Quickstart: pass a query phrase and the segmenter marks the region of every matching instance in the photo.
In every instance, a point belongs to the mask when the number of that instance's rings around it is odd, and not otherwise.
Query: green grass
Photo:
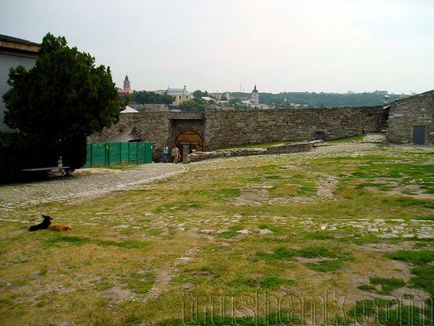
[[[378,235],[372,234],[368,234],[364,235],[356,234],[352,240],[355,244],[361,245],[369,243],[379,243],[383,241],[385,241],[377,236]]]
[[[100,246],[112,246],[126,249],[145,248],[149,247],[149,243],[144,241],[130,240],[121,241],[105,240],[92,239],[85,237],[69,236],[57,235],[43,241],[43,244],[47,247],[51,247],[56,246],[61,243],[69,245],[80,246],[87,244],[94,244]]]
[[[266,148],[272,146],[291,143],[287,141],[276,141],[274,142],[259,143],[251,144],[238,145],[230,146],[223,149],[249,148]]]
[[[258,228],[262,230],[268,230],[272,231],[274,235],[283,235],[288,233],[286,229],[283,227],[275,225],[269,223],[265,223],[258,226]]]
[[[241,193],[241,190],[238,188],[226,188],[218,191],[216,197],[214,197],[218,200],[219,199],[226,200],[230,198],[239,197]]]
[[[123,164],[118,164],[114,165],[102,166],[104,168],[116,170],[128,170],[135,169],[140,165],[136,164],[131,164],[125,163]]]
[[[256,256],[263,259],[272,260],[286,260],[291,259],[297,256],[307,258],[316,258],[320,257],[335,258],[340,256],[329,249],[322,247],[309,247],[297,250],[293,249],[289,249],[285,247],[281,247],[276,249],[273,253],[268,253],[258,252]]]
[[[233,315],[229,316],[223,316],[211,311],[209,312],[203,312],[187,316],[183,319],[176,319],[164,321],[157,325],[164,326],[207,326],[205,325],[220,326],[236,325],[243,326],[271,326],[294,325],[300,324],[300,319],[292,313],[282,311],[279,313],[271,313],[266,315],[238,317]]]
[[[229,239],[234,237],[238,235],[237,231],[241,230],[241,227],[239,226],[232,226],[226,231],[222,232],[218,234],[218,237],[224,239]]]
[[[373,321],[380,325],[394,326],[413,325],[415,326],[430,325],[432,321],[425,313],[426,311],[416,305],[412,306],[401,305],[397,300],[371,299],[363,300],[357,301],[354,307],[350,309],[348,318],[340,325],[361,324],[371,324]]]
[[[126,281],[128,288],[132,289],[135,293],[140,294],[145,294],[149,292],[149,291],[152,287],[155,281],[155,275],[151,272],[137,272],[132,274],[128,277]]]
[[[390,294],[393,290],[403,287],[406,285],[405,281],[401,279],[395,278],[370,277],[370,285],[365,285],[359,286],[359,289],[370,292],[386,295]]]
[[[282,247],[275,250],[271,253],[263,252],[258,252],[256,253],[256,257],[260,259],[271,260],[292,260],[297,255],[297,251],[292,249],[289,249],[285,247]]]
[[[340,143],[355,142],[359,142],[363,140],[364,136],[362,135],[355,135],[353,136],[347,137],[343,137],[327,141],[329,143]]]
[[[384,203],[401,207],[409,207],[418,206],[431,209],[434,209],[434,201],[432,200],[417,199],[401,197],[402,198],[388,198],[384,199]]]
[[[206,204],[200,201],[194,201],[187,199],[185,200],[170,203],[164,204],[158,207],[155,211],[158,213],[160,213],[168,211],[172,211],[174,212],[191,210],[195,209],[199,209],[203,207]]]
[[[246,277],[239,277],[235,279],[228,282],[227,284],[232,288],[254,288],[268,290],[277,290],[284,286],[292,286],[296,284],[296,281],[292,279],[284,279],[277,276],[269,276],[260,278]]]
[[[324,273],[328,272],[332,272],[338,270],[342,268],[344,264],[344,260],[340,260],[336,259],[337,260],[328,260],[317,263],[306,263],[305,266],[315,271],[324,272]]]
[[[312,196],[316,194],[317,190],[317,186],[315,182],[310,181],[306,181],[300,186],[297,192],[298,195],[303,196]]]
[[[110,289],[114,286],[114,284],[106,279],[105,277],[104,279],[103,279],[99,281],[94,283],[95,285],[95,289],[100,292]]]
[[[310,258],[326,257],[330,258],[334,258],[338,257],[338,254],[326,248],[322,247],[307,247],[309,248],[304,248],[297,251],[297,255],[301,257]]]
[[[375,299],[367,299],[365,300],[361,300],[357,301],[354,307],[349,310],[349,315],[352,317],[360,318],[360,317],[364,318],[374,316],[379,313],[380,310],[389,309],[397,304],[397,300]]]
[[[260,281],[259,286],[264,289],[268,289],[275,290],[279,289],[282,286],[291,286],[296,284],[296,281],[292,279],[283,279],[276,276],[270,276],[265,278]]]
[[[308,232],[304,233],[304,237],[308,240],[330,240],[335,239],[334,232],[330,231],[326,231],[320,230],[319,231],[313,232]]]
[[[309,247],[296,250],[283,247],[278,248],[271,253],[257,252],[256,255],[256,259],[272,260],[292,260],[296,258],[296,257],[300,257],[312,259],[317,258],[326,258],[317,262],[308,262],[303,265],[313,270],[321,272],[332,272],[342,268],[345,262],[351,258],[343,253],[338,253],[324,247]]]
[[[405,261],[416,265],[424,265],[434,261],[434,252],[432,251],[412,251],[407,250],[403,251],[400,251],[386,255],[392,259]]]
[[[432,265],[430,265],[434,260],[434,251],[400,251],[395,253],[389,254],[387,256],[392,259],[405,261],[410,263],[414,265],[411,271],[415,276],[411,280],[412,285],[418,288],[420,288],[430,293],[434,298],[434,269]]]
[[[376,165],[365,165],[359,168],[351,174],[358,179],[366,180],[375,179],[382,179],[382,182],[371,182],[371,181],[359,183],[357,186],[360,190],[366,187],[376,187],[380,190],[387,191],[397,187],[390,182],[398,183],[399,186],[417,185],[422,189],[422,193],[427,194],[434,194],[434,164],[419,164],[399,162],[395,163],[385,162],[376,162]],[[405,190],[402,194],[415,194],[414,191]]]

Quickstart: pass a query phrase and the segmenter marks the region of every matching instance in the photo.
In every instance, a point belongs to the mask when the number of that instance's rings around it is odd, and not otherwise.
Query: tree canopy
[[[140,91],[135,91],[134,93],[130,95],[131,99],[131,102],[143,104],[165,104],[170,105],[174,101],[174,97],[164,94],[159,94],[154,92]]]
[[[186,101],[182,102],[178,107],[181,111],[190,112],[203,112],[205,109],[207,105],[206,101],[200,98],[193,98],[193,99]]]
[[[10,70],[8,83],[12,88],[3,96],[6,104],[5,123],[12,128],[17,128],[22,134],[43,136],[47,139],[63,140],[69,138],[84,136],[97,132],[117,121],[122,107],[115,85],[112,80],[110,68],[102,65],[96,67],[94,58],[88,53],[79,52],[75,47],[68,47],[66,39],[62,37],[56,37],[48,33],[43,40],[38,58],[34,67],[29,70],[19,66]]]
[[[108,67],[95,65],[95,60],[90,54],[81,52],[74,48],[68,47],[66,39],[62,37],[56,37],[49,33],[43,39],[40,51],[34,67],[28,70],[21,66],[10,69],[8,84],[12,87],[3,97],[6,105],[5,118],[5,123],[12,128],[17,129],[22,140],[22,151],[28,162],[20,162],[25,165],[47,165],[52,166],[59,156],[63,156],[63,161],[73,169],[80,167],[85,163],[86,155],[86,136],[99,132],[105,127],[118,121],[122,105]]]
[[[204,92],[200,90],[197,90],[193,92],[193,96],[196,98],[208,97],[209,95],[207,91]]]
[[[271,106],[280,107],[289,107],[291,103],[306,107],[346,107],[371,106],[384,105],[385,95],[389,96],[387,101],[391,102],[407,95],[404,94],[390,94],[385,91],[377,91],[373,92],[355,93],[350,92],[346,93],[333,93],[297,92],[282,92],[277,94],[260,92],[260,102]],[[250,99],[252,93],[232,92],[231,95],[239,99]]]

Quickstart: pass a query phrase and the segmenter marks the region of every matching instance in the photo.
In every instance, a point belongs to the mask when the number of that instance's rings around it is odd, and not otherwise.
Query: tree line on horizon
[[[274,93],[260,93],[260,102],[267,105],[279,108],[285,108],[296,105],[303,107],[315,107],[319,108],[326,107],[349,107],[372,106],[382,105],[411,95],[407,94],[391,94],[385,91],[376,91],[372,92],[355,93],[351,92],[347,93],[303,92],[284,92],[276,94]],[[174,101],[174,97],[163,94],[159,94],[148,91],[136,91],[130,95],[130,102],[142,104],[165,104],[169,105]],[[202,96],[210,96],[207,91],[196,90],[193,93],[195,101],[191,100],[183,106],[183,108],[190,105],[203,109],[206,105],[200,100]],[[252,93],[240,92],[229,92],[232,99],[228,104],[238,107],[242,100],[250,99]],[[195,103],[199,101],[202,103]]]
[[[322,92],[318,93],[314,92],[284,92],[276,94],[270,93],[260,93],[260,102],[267,105],[282,108],[289,107],[294,104],[305,107],[348,107],[371,106],[385,105],[385,96],[387,96],[387,102],[389,103],[401,98],[408,96],[407,94],[390,94],[385,91],[374,91],[376,92],[350,93],[326,93]],[[251,97],[251,93],[235,92],[229,94],[232,96],[239,99],[248,99]]]

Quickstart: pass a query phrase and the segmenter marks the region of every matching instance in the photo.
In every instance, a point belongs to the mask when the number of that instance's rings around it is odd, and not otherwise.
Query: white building
[[[174,106],[178,106],[179,105],[183,102],[193,99],[193,95],[189,92],[186,90],[186,86],[183,86],[185,87],[180,89],[178,88],[168,88],[167,93],[167,95],[175,97],[175,101],[173,103]]]
[[[9,76],[9,70],[13,67],[21,65],[28,69],[32,68],[36,61],[38,53],[40,49],[40,44],[0,34],[0,131],[9,131],[10,129],[4,122],[5,103],[3,101],[3,96],[10,87],[7,83]]]

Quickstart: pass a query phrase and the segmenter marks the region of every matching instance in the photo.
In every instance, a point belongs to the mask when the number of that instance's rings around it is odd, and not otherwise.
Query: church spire
[[[123,87],[124,91],[130,91],[131,87],[130,89],[130,82],[128,76],[129,75],[126,75],[123,83]]]

